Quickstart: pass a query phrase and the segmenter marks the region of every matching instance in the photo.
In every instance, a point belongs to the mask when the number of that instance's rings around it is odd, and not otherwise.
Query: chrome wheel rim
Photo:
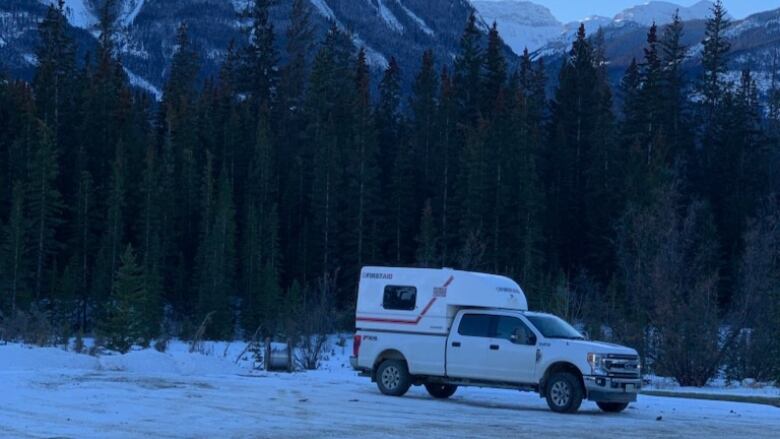
[[[557,407],[562,407],[567,405],[570,399],[571,395],[570,386],[566,382],[562,381],[556,381],[552,386],[550,391],[550,395],[553,402]]]
[[[392,390],[396,389],[399,385],[401,378],[400,371],[397,367],[393,366],[389,366],[383,370],[381,378],[383,386],[388,390]]]

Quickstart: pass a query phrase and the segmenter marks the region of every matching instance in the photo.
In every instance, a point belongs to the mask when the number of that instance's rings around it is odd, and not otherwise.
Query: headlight
[[[605,358],[605,354],[591,353],[587,353],[587,361],[591,368],[592,375],[605,375],[608,373],[604,370],[603,363]]]

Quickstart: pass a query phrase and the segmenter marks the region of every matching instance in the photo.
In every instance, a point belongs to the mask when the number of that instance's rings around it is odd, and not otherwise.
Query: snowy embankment
[[[644,387],[647,391],[670,392],[692,394],[736,396],[754,397],[775,398],[780,399],[780,387],[773,386],[767,383],[757,383],[751,380],[746,380],[743,382],[727,382],[722,379],[716,379],[711,381],[707,386],[701,387],[684,387],[677,385],[676,381],[670,378],[652,376],[650,379],[650,384]]]
[[[251,371],[251,356],[235,361],[245,344],[206,343],[204,353],[189,353],[185,343],[172,342],[165,354],[149,349],[123,355],[105,355],[98,358],[53,348],[31,348],[11,343],[0,348],[0,437],[132,438],[137,437],[418,437],[602,437],[606,434],[619,437],[669,437],[711,435],[715,437],[775,437],[780,428],[780,409],[764,405],[678,399],[642,396],[621,415],[601,413],[593,403],[585,402],[579,415],[552,414],[537,395],[506,390],[462,388],[448,401],[433,400],[418,386],[403,398],[384,397],[368,379],[359,377],[348,367],[349,342],[342,346],[332,345],[320,371],[289,374]]]

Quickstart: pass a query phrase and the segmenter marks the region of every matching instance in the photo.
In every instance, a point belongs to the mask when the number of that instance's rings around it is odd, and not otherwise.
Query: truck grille
[[[625,378],[639,378],[640,374],[639,358],[635,355],[631,355],[609,354],[603,361],[604,368],[610,377]]]

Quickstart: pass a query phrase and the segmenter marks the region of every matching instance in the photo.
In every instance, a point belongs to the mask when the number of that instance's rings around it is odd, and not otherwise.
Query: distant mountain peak
[[[506,0],[472,0],[472,4],[482,17],[489,21],[488,17],[505,21],[511,21],[518,24],[535,27],[550,26],[555,26],[561,24],[547,7],[528,1]]]
[[[543,46],[553,39],[560,37],[563,32],[563,24],[559,22],[548,8],[529,1],[503,0],[472,0],[472,4],[486,24],[497,23],[502,37],[515,53],[522,53],[526,49],[533,51]]]
[[[714,3],[708,0],[702,0],[691,6],[687,7],[671,2],[657,0],[653,0],[627,9],[619,13],[614,17],[614,21],[618,23],[627,21],[637,23],[646,26],[650,26],[654,22],[658,25],[664,25],[672,22],[675,13],[678,12],[682,21],[700,20],[704,19],[709,15]]]

